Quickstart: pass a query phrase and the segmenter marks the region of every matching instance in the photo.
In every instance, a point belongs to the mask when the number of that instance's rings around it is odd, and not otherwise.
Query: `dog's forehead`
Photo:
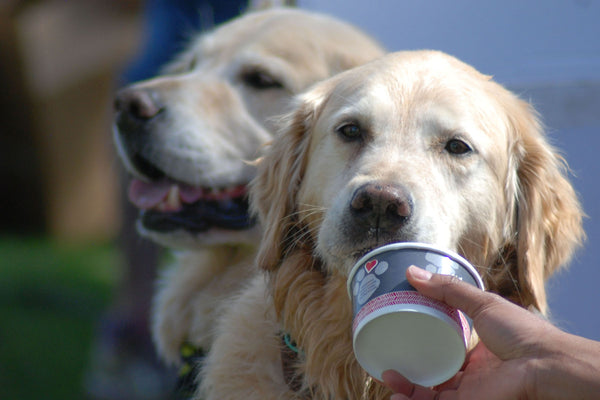
[[[366,61],[382,54],[383,50],[375,41],[355,27],[344,22],[327,16],[294,9],[276,9],[267,11],[250,13],[221,26],[212,32],[203,35],[196,47],[196,52],[209,62],[229,62],[237,56],[246,53],[261,54],[286,60],[292,64],[299,63],[304,67],[318,62],[332,56],[328,53],[350,53],[355,50],[366,53],[357,57],[364,57]]]
[[[500,91],[506,91],[498,85],[490,82],[490,78],[480,73],[471,67],[450,56],[434,51],[411,51],[394,53],[332,78],[329,83],[322,84],[322,89],[329,90],[326,106],[337,110],[341,113],[354,108],[358,110],[367,107],[383,112],[378,114],[393,117],[410,115],[417,116],[424,114],[434,115],[471,117],[485,123],[484,119],[500,117],[503,111],[495,97]]]
[[[450,88],[451,84],[444,84],[440,79],[423,76],[407,69],[387,68],[384,64],[384,68],[367,69],[367,71],[352,71],[341,78],[331,89],[324,104],[322,115],[327,118],[342,119],[353,119],[369,125],[374,125],[385,122],[386,124],[395,121],[399,123],[420,122],[436,118],[457,122],[473,113],[472,101],[466,92],[459,87]]]

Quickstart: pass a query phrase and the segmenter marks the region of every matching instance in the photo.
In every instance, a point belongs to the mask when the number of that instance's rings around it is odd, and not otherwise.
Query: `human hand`
[[[452,379],[434,388],[426,388],[412,383],[395,371],[385,371],[382,376],[385,384],[394,392],[393,400],[413,399],[418,400],[482,399],[495,400],[534,398],[567,398],[561,389],[569,390],[566,394],[572,394],[573,379],[582,378],[597,382],[600,376],[578,368],[560,372],[563,364],[572,356],[572,352],[578,355],[586,344],[598,356],[600,347],[598,343],[566,334],[538,316],[494,294],[482,291],[451,276],[432,274],[416,267],[410,267],[407,271],[407,279],[422,294],[442,301],[463,311],[470,316],[481,341],[468,355],[462,370]],[[595,360],[595,367],[600,367],[599,362]],[[539,396],[546,392],[550,397]],[[550,373],[548,368],[557,368]]]

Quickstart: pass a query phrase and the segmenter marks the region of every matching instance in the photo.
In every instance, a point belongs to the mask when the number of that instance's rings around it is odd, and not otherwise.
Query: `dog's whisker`
[[[312,226],[305,224],[303,225],[303,229],[298,230],[294,232],[294,234],[285,239],[288,248],[295,248],[296,243],[301,243],[307,238],[314,237],[320,227],[320,223],[315,221]]]
[[[312,206],[307,207],[309,208],[304,208],[303,210],[299,210],[289,214],[284,218],[287,220],[292,221],[296,218],[298,225],[305,225],[307,221],[310,223],[312,222],[309,219],[309,218],[320,213],[323,213],[326,209],[322,207]],[[320,217],[317,221],[311,223],[320,223]]]
[[[319,213],[323,211],[323,207],[310,206],[312,207],[297,211],[288,215],[283,219],[290,220],[296,219],[298,224],[296,225],[303,228],[294,231],[293,233],[284,239],[284,248],[286,249],[285,254],[287,256],[295,250],[299,244],[310,240],[310,238],[315,237],[321,225],[321,219],[319,218],[310,220],[309,217]]]

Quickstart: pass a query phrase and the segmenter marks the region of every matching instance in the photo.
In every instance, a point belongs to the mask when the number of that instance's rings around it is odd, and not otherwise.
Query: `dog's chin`
[[[155,230],[145,226],[142,216],[137,221],[137,229],[140,235],[162,246],[175,250],[204,250],[210,247],[225,245],[230,246],[246,246],[257,247],[261,236],[260,227],[258,224],[253,224],[244,229],[230,230],[217,227],[214,226],[204,231],[194,231],[181,227],[166,231]]]
[[[367,245],[359,247],[353,246],[330,247],[326,246],[322,247],[318,246],[316,253],[317,257],[321,259],[330,273],[342,273],[342,275],[349,273],[355,263],[370,251],[380,246],[374,244],[367,246]]]

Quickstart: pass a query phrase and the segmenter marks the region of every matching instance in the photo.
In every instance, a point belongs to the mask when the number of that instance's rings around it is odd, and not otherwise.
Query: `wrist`
[[[560,331],[558,331],[552,335],[548,335],[543,341],[553,344],[541,351],[537,357],[528,363],[528,397],[536,399],[564,399],[568,398],[587,399],[597,399],[600,392],[600,343]]]

